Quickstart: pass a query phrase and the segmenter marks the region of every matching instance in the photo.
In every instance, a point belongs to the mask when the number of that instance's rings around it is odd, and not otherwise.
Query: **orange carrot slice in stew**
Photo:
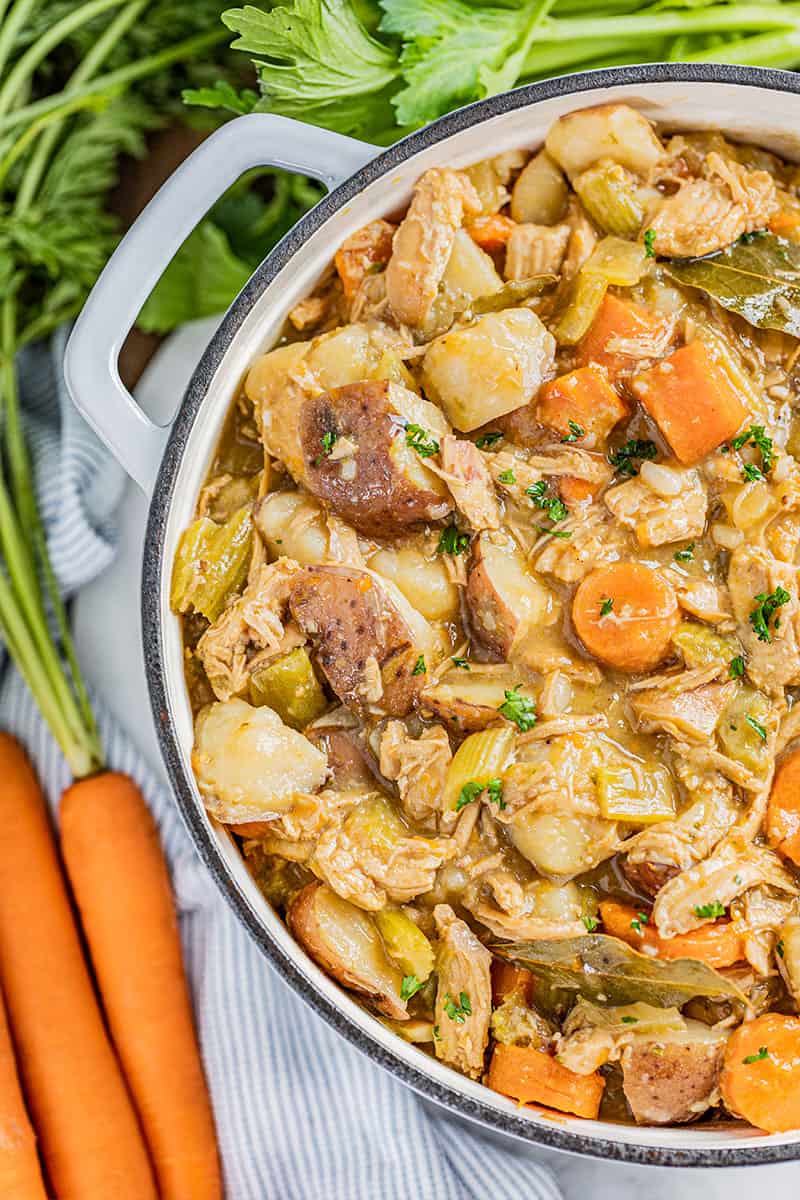
[[[611,899],[600,903],[600,914],[605,932],[620,939],[639,951],[650,952],[662,959],[669,960],[689,958],[701,961],[714,968],[728,967],[742,960],[744,956],[742,938],[729,921],[720,921],[702,926],[696,930],[669,938],[662,938],[653,926],[641,920],[641,911],[633,907]]]
[[[605,1084],[604,1078],[596,1072],[589,1075],[579,1075],[569,1070],[547,1053],[531,1047],[497,1044],[494,1049],[488,1073],[488,1087],[523,1104],[533,1102],[563,1112],[568,1112],[584,1118],[593,1119],[597,1118]]]
[[[529,1005],[533,994],[533,976],[529,970],[499,959],[494,959],[491,968],[493,1003],[497,1006],[514,993],[518,993],[522,1002]]]
[[[633,392],[657,424],[680,462],[689,465],[697,463],[735,434],[746,419],[747,411],[739,398],[727,373],[708,345],[697,339],[630,381]]]
[[[587,503],[594,499],[601,485],[573,476],[561,476],[558,483],[559,495],[569,508],[579,504]]]
[[[769,842],[782,854],[800,867],[800,750],[796,750],[781,761],[776,772],[768,805],[766,823]]]
[[[25,1107],[3,1001],[0,995],[0,1196],[15,1200],[47,1200],[36,1147],[36,1138]]]
[[[590,449],[605,441],[613,428],[627,415],[628,409],[619,395],[609,383],[606,374],[596,367],[588,366],[570,372],[547,383],[541,388],[538,398],[538,415],[540,422]]]
[[[497,213],[478,218],[466,227],[466,231],[475,243],[482,249],[490,253],[502,249],[507,243],[518,224],[510,218]]]
[[[606,294],[593,323],[578,346],[577,359],[579,367],[593,364],[606,367],[612,379],[621,372],[635,368],[636,358],[613,347],[614,343],[660,335],[663,328],[663,319],[642,306],[631,301],[622,299],[612,294]]]
[[[643,672],[655,668],[670,652],[670,641],[680,619],[676,595],[672,587],[652,569],[643,564],[630,562],[617,562],[596,569],[583,579],[574,596],[572,608],[573,622],[579,637],[590,654],[611,666],[625,672]]]
[[[800,1018],[776,1013],[767,1013],[741,1025],[728,1040],[720,1083],[723,1100],[728,1109],[759,1129],[773,1134],[800,1129]]]

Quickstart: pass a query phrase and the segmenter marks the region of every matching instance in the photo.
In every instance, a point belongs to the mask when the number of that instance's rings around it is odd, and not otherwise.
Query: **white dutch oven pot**
[[[168,604],[171,564],[181,531],[189,524],[229,406],[249,363],[276,341],[291,307],[310,291],[340,243],[357,228],[407,203],[414,181],[431,165],[460,167],[513,148],[537,148],[556,117],[582,107],[621,100],[674,129],[717,130],[736,140],[753,142],[800,161],[800,77],[787,72],[723,66],[670,64],[582,73],[522,88],[452,113],[387,150],[265,113],[236,118],[204,142],[162,188],[121,243],[97,283],[75,327],[66,354],[66,377],[75,405],[151,499],[142,581],[142,616],[147,677],[162,754],[188,831],[221,891],[267,957],[297,991],[352,1043],[416,1090],[460,1116],[519,1139],[604,1158],[664,1166],[738,1166],[797,1158],[800,1134],[765,1136],[738,1124],[661,1129],[544,1116],[525,1110],[452,1070],[393,1035],[309,960],[253,884],[229,834],[207,818],[189,766],[194,727],[182,670],[181,630]],[[123,386],[116,367],[120,348],[142,305],[167,263],[210,206],[244,171],[266,163],[315,176],[330,192],[269,254],[228,311],[199,364],[171,427],[153,425]]]

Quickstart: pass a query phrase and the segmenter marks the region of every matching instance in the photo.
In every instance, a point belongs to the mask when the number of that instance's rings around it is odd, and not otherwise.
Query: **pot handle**
[[[121,241],[94,286],[76,322],[66,348],[64,364],[66,383],[76,408],[146,494],[152,493],[170,428],[151,421],[123,385],[118,372],[118,358],[123,343],[142,306],[176,251],[217,199],[246,171],[265,164],[316,177],[330,190],[376,155],[376,147],[326,130],[272,114],[252,114],[233,119],[210,136],[184,161],[156,194]]]

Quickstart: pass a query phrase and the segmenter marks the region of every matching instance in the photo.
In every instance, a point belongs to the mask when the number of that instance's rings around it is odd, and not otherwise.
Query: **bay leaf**
[[[664,265],[665,271],[674,281],[702,290],[726,309],[739,315],[753,326],[778,330],[800,338],[800,246],[771,234],[760,234],[754,237],[747,236],[718,253],[701,259],[673,261]]]
[[[524,966],[551,988],[563,989],[591,1000],[599,1000],[610,1005],[623,1005],[641,1002],[664,1008],[679,1007],[696,997],[719,999],[735,999],[746,1004],[746,998],[735,984],[704,963],[691,959],[661,960],[640,953],[619,939],[600,934],[579,937],[497,945],[491,948],[496,955]]]

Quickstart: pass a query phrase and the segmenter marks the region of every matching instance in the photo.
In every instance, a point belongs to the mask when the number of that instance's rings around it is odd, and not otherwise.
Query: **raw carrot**
[[[218,1200],[222,1192],[213,1118],[193,1025],[191,1006],[183,969],[177,921],[167,870],[154,821],[136,785],[123,774],[105,773],[78,782],[65,792],[60,809],[63,853],[105,1007],[107,1019],[150,1150],[162,1200]]]
[[[747,411],[735,390],[729,376],[709,345],[697,339],[631,380],[631,389],[659,427],[679,461],[688,465],[698,462],[737,432],[746,419]]]
[[[0,973],[26,1096],[50,1180],[60,1200],[156,1200],[156,1190],[142,1135],[102,1019],[82,950],[57,856],[44,797],[21,745],[10,735],[0,734],[0,949]]]
[[[616,345],[660,336],[663,328],[663,319],[640,305],[607,293],[590,328],[579,344],[577,350],[577,362],[580,367],[593,364],[605,367],[612,381],[619,373],[635,368],[637,358],[633,355],[619,350]]]
[[[21,1200],[46,1200],[46,1193],[41,1173],[36,1147],[36,1138],[25,1107],[3,1001],[0,995],[0,1196]]]
[[[467,232],[475,243],[484,251],[491,252],[502,249],[507,243],[518,224],[510,218],[497,213],[486,216],[479,217],[466,227]]]
[[[756,1127],[772,1134],[800,1129],[800,1017],[767,1013],[741,1025],[728,1040],[720,1083],[723,1100],[727,1108]]]
[[[622,671],[642,672],[655,668],[670,651],[671,637],[681,618],[674,589],[655,571],[641,563],[617,562],[594,569],[580,584],[573,599],[572,616],[575,628],[586,649],[595,657]]]
[[[522,1002],[530,1005],[533,993],[533,976],[529,970],[499,959],[493,959],[491,969],[493,1004],[498,1005],[514,993],[518,993]]]
[[[728,967],[744,959],[743,940],[730,921],[720,921],[702,926],[696,930],[669,938],[661,938],[654,926],[641,921],[639,909],[613,900],[602,901],[599,908],[605,932],[626,942],[638,950],[647,951],[662,959],[669,960],[684,958],[699,960],[714,968]]]
[[[564,1112],[569,1112],[584,1118],[596,1119],[605,1086],[605,1079],[596,1072],[588,1075],[579,1075],[569,1070],[548,1054],[532,1047],[497,1044],[494,1049],[488,1073],[488,1087],[524,1104],[532,1102]]]
[[[604,371],[591,365],[570,372],[547,383],[540,389],[537,405],[539,420],[545,425],[585,447],[594,448],[605,442],[612,429],[628,414],[628,407],[610,384]]]
[[[775,775],[767,810],[766,826],[770,844],[796,865],[800,866],[800,750],[796,750],[784,758],[779,765]]]

